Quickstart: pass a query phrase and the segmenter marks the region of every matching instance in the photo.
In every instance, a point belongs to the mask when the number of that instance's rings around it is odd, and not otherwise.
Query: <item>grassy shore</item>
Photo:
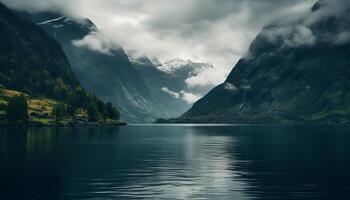
[[[43,98],[33,98],[27,94],[12,90],[10,90],[0,87],[0,125],[7,126],[5,125],[12,125],[4,121],[4,118],[6,113],[7,101],[14,96],[24,95],[26,97],[28,106],[28,114],[29,118],[28,125],[31,126],[122,126],[127,124],[117,120],[108,119],[100,120],[96,122],[89,122],[88,119],[87,111],[82,109],[78,109],[74,117],[65,117],[58,119],[54,118],[53,112],[54,108],[59,102],[51,99]]]

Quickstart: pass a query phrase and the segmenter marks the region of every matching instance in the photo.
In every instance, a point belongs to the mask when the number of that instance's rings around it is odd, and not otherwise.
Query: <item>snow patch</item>
[[[209,64],[203,63],[199,63],[193,62],[190,60],[175,59],[164,63],[163,65],[158,65],[158,69],[164,72],[171,74],[173,74],[180,70],[187,70],[190,74],[188,75],[195,75],[205,70],[205,69],[212,68],[213,66]]]
[[[48,20],[43,22],[38,23],[38,25],[50,24],[50,23],[58,21],[64,18],[62,15],[61,17],[60,17],[53,19]]]
[[[234,84],[230,83],[227,82],[227,84],[226,82],[224,88],[229,91],[234,92],[238,90],[238,89]]]

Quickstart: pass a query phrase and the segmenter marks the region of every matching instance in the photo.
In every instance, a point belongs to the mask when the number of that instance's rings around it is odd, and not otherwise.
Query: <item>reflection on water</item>
[[[350,199],[350,161],[349,156],[350,128],[345,126],[288,126],[282,127],[270,126],[129,126],[117,128],[56,128],[0,129],[0,199],[135,199],[139,198],[154,199]]]

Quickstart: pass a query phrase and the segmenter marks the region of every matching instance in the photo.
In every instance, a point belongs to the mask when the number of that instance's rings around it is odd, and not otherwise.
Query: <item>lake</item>
[[[54,199],[225,199],[279,199],[283,200],[304,199],[350,199],[350,126],[209,126],[133,125],[124,127],[104,128],[93,127],[79,128],[58,128],[0,129],[0,200],[23,199],[27,200]]]

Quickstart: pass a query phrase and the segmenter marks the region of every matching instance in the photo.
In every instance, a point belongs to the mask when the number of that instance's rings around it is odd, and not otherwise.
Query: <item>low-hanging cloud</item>
[[[43,12],[47,11],[54,12],[58,12],[64,14],[70,15],[72,18],[73,16],[78,17],[79,15],[80,14],[76,12],[76,1],[66,0],[1,0],[1,2],[13,9],[24,10],[31,12]]]
[[[224,80],[227,75],[226,71],[222,70],[219,70],[218,72],[217,68],[209,68],[197,74],[186,79],[185,82],[190,88],[197,87],[205,87],[209,85],[216,85]]]
[[[293,26],[286,25],[288,26],[278,26],[269,28],[263,31],[262,35],[267,38],[269,42],[276,43],[280,41],[282,41],[283,42],[282,47],[288,48],[292,47],[309,46],[315,44],[316,40],[316,38],[311,30],[307,27],[300,24]]]
[[[168,94],[174,98],[179,99],[181,99],[185,101],[189,104],[191,104],[195,102],[201,98],[202,97],[198,95],[190,92],[185,92],[187,91],[182,90],[178,92],[173,91],[167,88],[168,87],[165,87],[161,88],[162,91]]]
[[[350,41],[350,37],[348,25],[350,21],[350,16],[349,11],[350,5],[350,1],[346,0],[320,0],[312,9],[300,18],[296,17],[291,21],[287,20],[287,21],[282,20],[272,26],[270,26],[263,30],[261,36],[265,37],[272,43],[278,43],[282,42],[281,48],[299,47],[302,46],[309,46],[313,45],[317,42],[326,42],[335,45],[342,44]],[[335,23],[330,27],[325,28],[326,26],[330,26],[329,19],[333,19],[342,18]],[[316,34],[312,31],[316,31]]]
[[[184,100],[189,104],[196,103],[194,102],[198,101],[201,97],[195,94],[187,92],[182,90],[181,92],[180,90],[181,98]]]
[[[76,40],[72,41],[72,43],[75,47],[82,48],[86,48],[92,51],[96,51],[105,54],[110,55],[114,54],[111,52],[119,46],[115,45],[113,41],[111,41],[100,32],[98,31],[92,31],[92,32],[83,38],[79,40]]]
[[[315,0],[222,0],[180,0],[174,1],[164,0],[48,0],[0,0],[12,8],[31,11],[55,11],[76,17],[88,17],[99,27],[104,37],[128,50],[135,50],[152,57],[156,57],[163,62],[174,58],[189,59],[198,62],[204,62],[213,64],[214,68],[190,78],[185,82],[192,86],[199,85],[214,86],[224,81],[226,77],[236,63],[246,52],[251,42],[260,31],[264,25],[275,20],[297,15],[304,13],[317,1]],[[108,46],[95,40],[102,38],[90,35],[80,41],[75,41],[75,45],[91,48],[109,54]],[[300,35],[294,39],[301,42],[310,39],[311,35],[305,30],[301,30]]]
[[[181,98],[180,97],[179,93],[169,90],[167,87],[162,87],[164,88],[161,88],[163,92],[167,93],[168,94],[177,99]]]

